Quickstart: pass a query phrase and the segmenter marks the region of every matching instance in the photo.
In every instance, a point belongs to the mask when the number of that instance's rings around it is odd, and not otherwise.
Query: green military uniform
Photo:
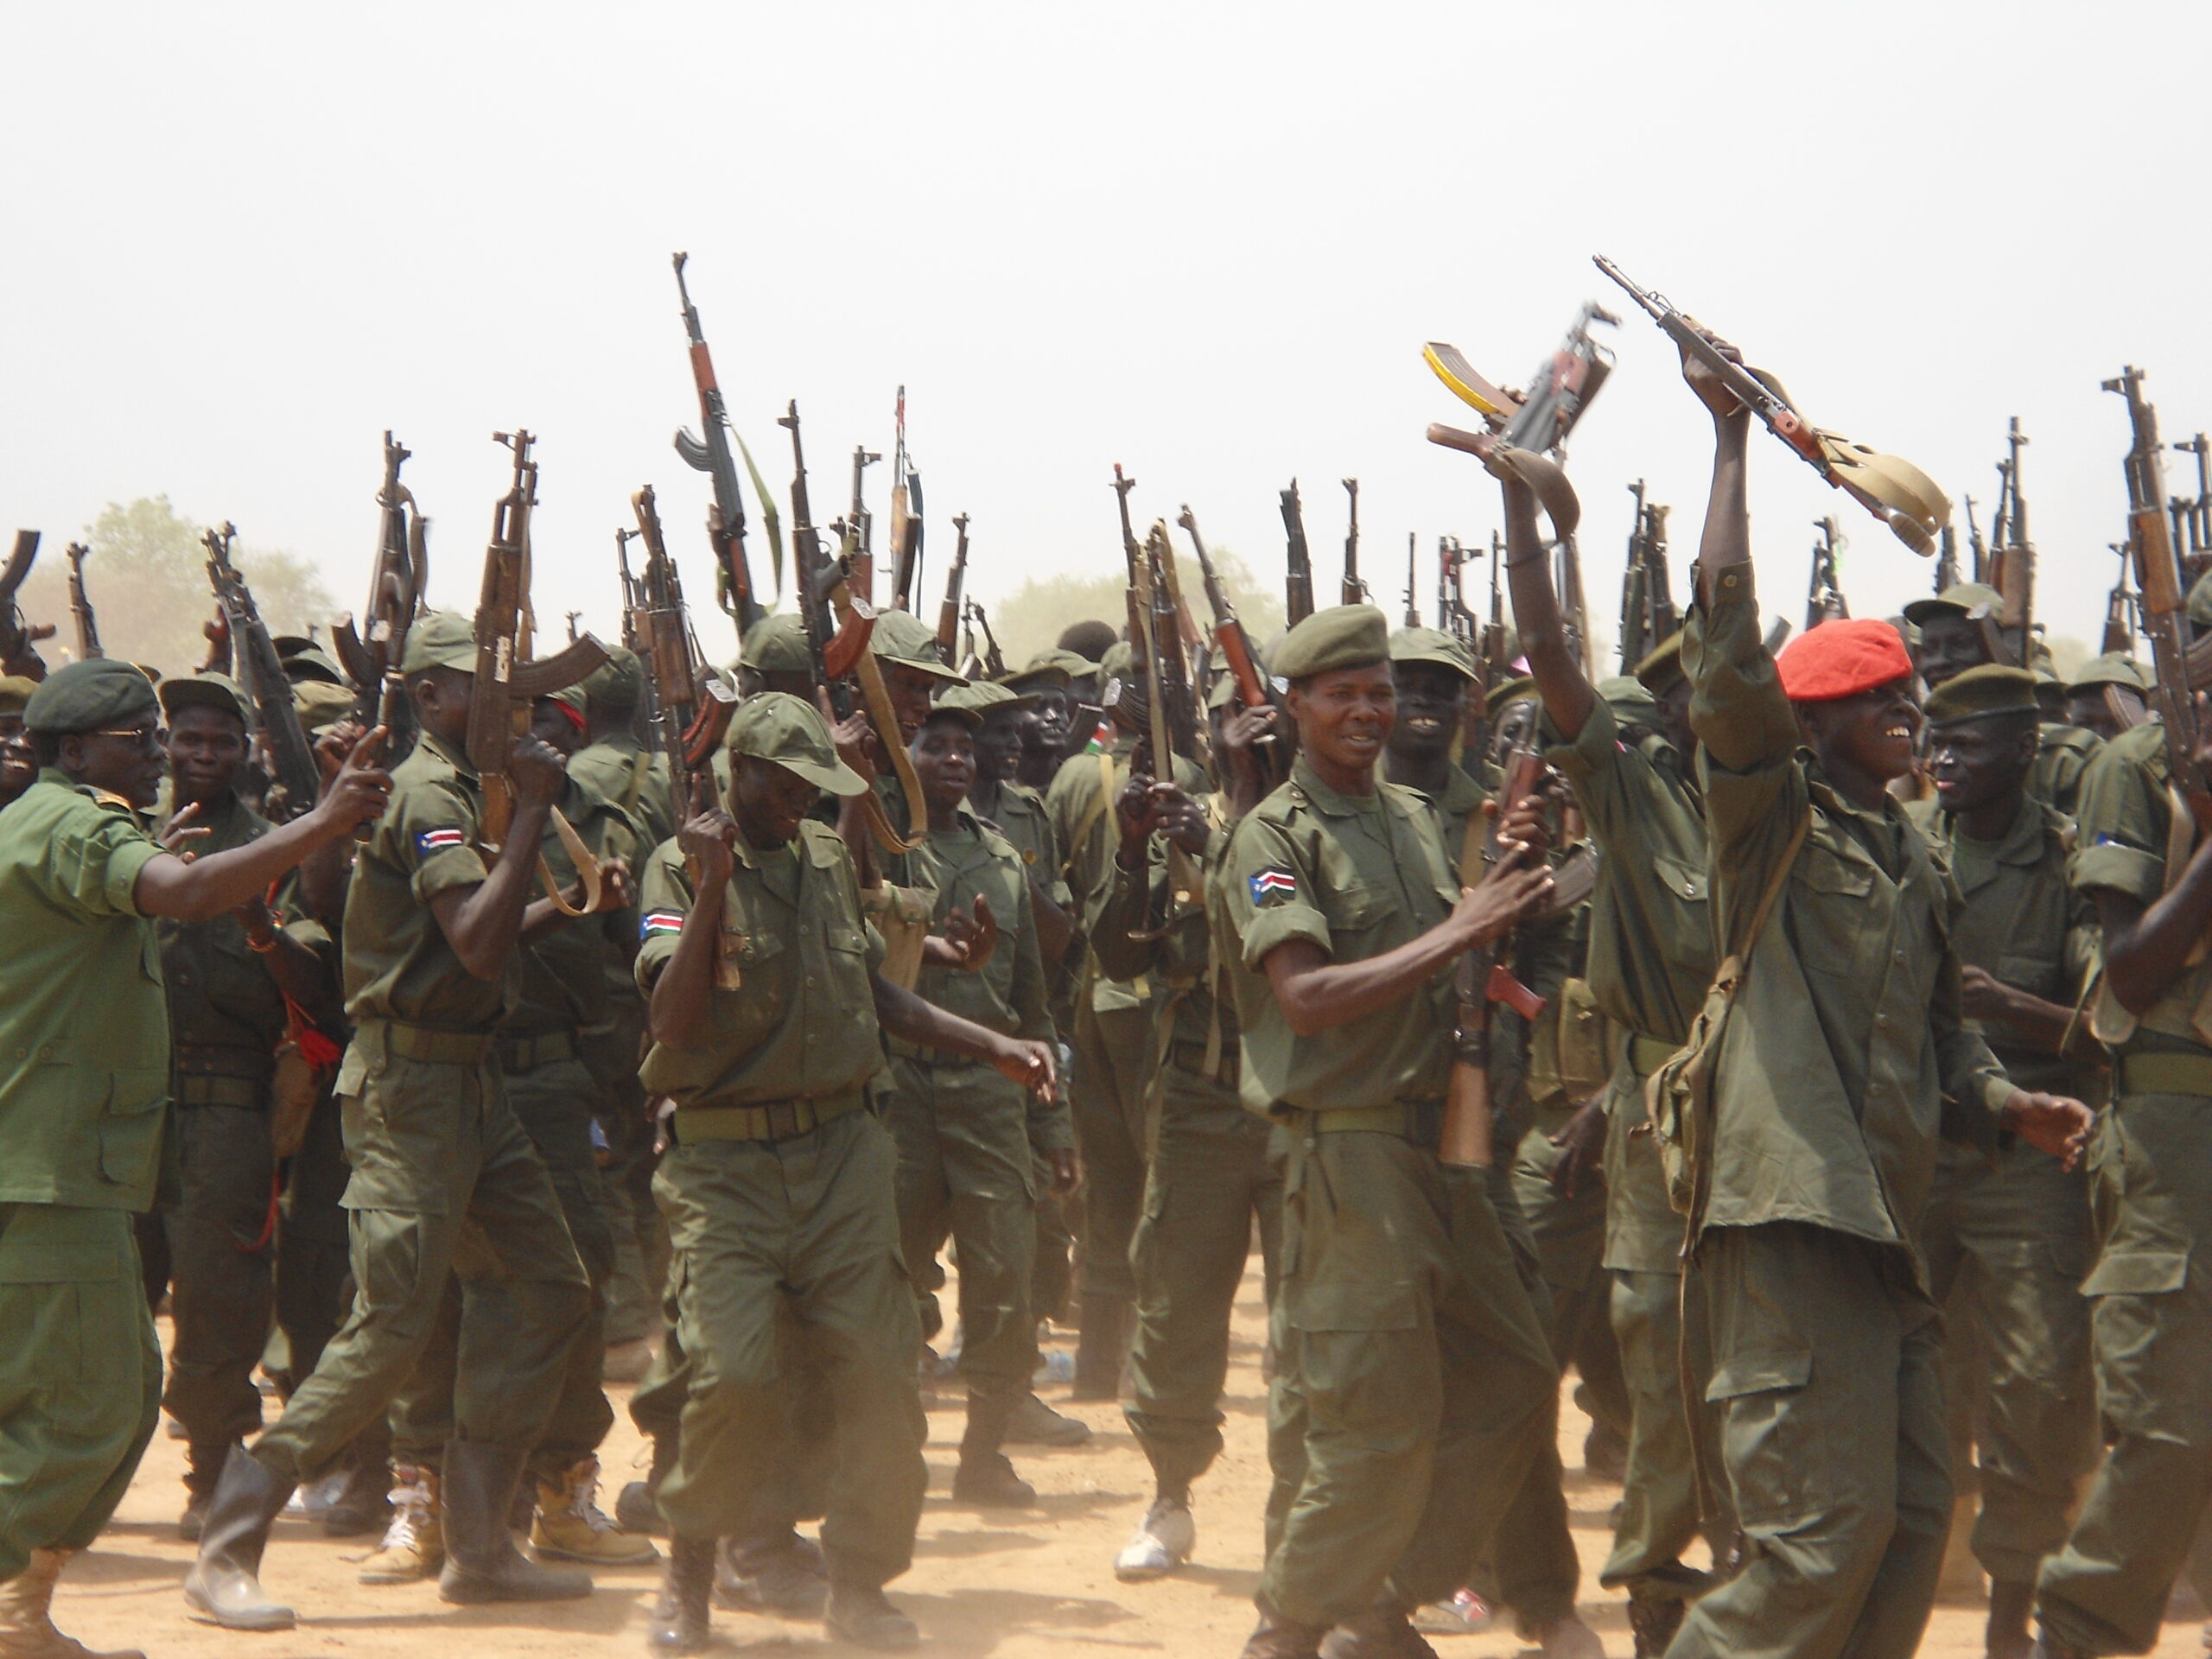
[[[2039,723],[2037,753],[2029,772],[2028,791],[2070,818],[2076,813],[2083,775],[2102,746],[2101,740],[2087,730],[2058,721],[2045,721]]]
[[[695,1047],[653,1046],[642,1069],[645,1088],[674,1099],[673,1140],[654,1181],[675,1249],[671,1270],[689,1377],[678,1461],[660,1485],[659,1503],[677,1541],[754,1536],[787,1524],[781,1456],[795,1339],[819,1363],[835,1410],[838,1452],[821,1541],[836,1580],[878,1586],[908,1566],[927,1474],[919,1451],[926,1433],[915,1381],[919,1324],[899,1249],[894,1139],[869,1106],[869,1089],[884,1064],[870,982],[884,948],[864,918],[850,855],[835,831],[809,819],[789,846],[760,853],[739,836],[722,914],[722,941],[742,979],[738,989],[713,988],[705,1028]],[[754,743],[812,780],[859,781],[836,763],[825,727],[796,699],[771,695],[748,702],[733,725],[732,745]],[[678,847],[669,843],[646,861],[637,979],[648,995],[675,949],[695,894]]]
[[[0,911],[7,942],[0,963],[0,1326],[9,1336],[0,1363],[0,1581],[23,1574],[33,1552],[90,1546],[126,1491],[158,1419],[161,1362],[142,1288],[130,1217],[152,1203],[168,1086],[168,1023],[156,929],[133,905],[138,874],[161,852],[127,806],[48,768],[0,815]],[[33,730],[66,695],[65,717],[90,693],[105,713],[68,729],[96,729],[157,718],[151,692],[142,678],[134,695],[101,675],[79,675],[58,688],[59,673],[29,704]]]
[[[1707,1396],[1723,1404],[1722,1449],[1748,1551],[1741,1573],[1694,1604],[1669,1652],[1679,1656],[1839,1653],[1902,1659],[1916,1649],[1932,1602],[1952,1505],[1942,1404],[1941,1320],[1913,1231],[1933,1186],[1939,1124],[1993,1147],[1998,1112],[2013,1088],[1959,1013],[1957,963],[1947,938],[1956,894],[1895,802],[1862,810],[1840,795],[1802,752],[1800,729],[1764,645],[1748,568],[1719,570],[1713,606],[1693,612],[1684,644],[1709,836],[1707,871],[1724,939],[1740,929],[1790,860],[1719,1049],[1699,1263],[1710,1310],[1714,1370]],[[1792,840],[1809,813],[1809,830],[1791,860]]]
[[[2113,1100],[2091,1149],[2092,1203],[2103,1249],[2087,1281],[2101,1411],[2110,1446],[2065,1546],[2043,1563],[2038,1601],[2044,1627],[2069,1647],[2095,1654],[2146,1652],[2158,1639],[2167,1595],[2189,1554],[2212,1483],[2212,1395],[2205,1386],[2212,1354],[2212,1281],[2195,1256],[2212,1227],[2212,1021],[2203,1012],[2212,994],[2212,965],[2193,957],[2139,1020],[2126,1014],[2107,990],[2097,1011],[2095,1033],[2113,1049]],[[2177,882],[2194,833],[2174,816],[2162,728],[2148,723],[2124,733],[2101,751],[2084,779],[2069,880],[2085,894],[2108,889],[2148,906]]]
[[[1706,832],[1700,794],[1672,743],[1651,728],[1624,727],[1611,702],[1596,699],[1576,740],[1566,743],[1548,725],[1548,758],[1569,781],[1601,856],[1592,903],[1586,978],[1596,1007],[1622,1033],[1606,1096],[1605,1268],[1611,1276],[1611,1312],[1633,1410],[1622,1507],[1600,1583],[1629,1590],[1633,1602],[1678,1602],[1703,1586],[1680,1558],[1701,1526],[1693,1433],[1700,1437],[1707,1467],[1715,1473],[1710,1498],[1726,1502],[1713,1414],[1702,1406],[1686,1413],[1679,1359],[1682,1338],[1681,1221],[1672,1210],[1656,1142],[1647,1131],[1643,1079],[1683,1040],[1714,969],[1707,906]],[[1696,1376],[1707,1376],[1702,1287],[1694,1275],[1687,1291]],[[1719,1514],[1707,1535],[1717,1554],[1726,1550],[1733,1524]]]

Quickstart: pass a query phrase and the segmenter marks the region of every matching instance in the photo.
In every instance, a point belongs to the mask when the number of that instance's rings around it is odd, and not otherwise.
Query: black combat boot
[[[1392,1603],[1379,1603],[1367,1611],[1339,1622],[1322,1637],[1318,1649],[1320,1659],[1438,1659],[1434,1650],[1412,1625],[1405,1611]]]
[[[1299,1624],[1262,1608],[1257,1624],[1248,1638],[1239,1659],[1317,1659],[1322,1640],[1329,1632],[1325,1626]]]
[[[1007,1459],[999,1451],[1011,1413],[1021,1396],[1017,1393],[980,1394],[971,1391],[968,1397],[966,1426],[953,1484],[955,1501],[985,1507],[1028,1508],[1036,1503],[1035,1490],[1016,1474]]]
[[[710,1601],[714,1587],[716,1548],[715,1539],[689,1540],[671,1538],[661,1593],[649,1619],[648,1646],[650,1653],[689,1655],[706,1652],[712,1645]]]
[[[229,1629],[246,1630],[289,1630],[296,1624],[293,1609],[268,1600],[257,1582],[257,1572],[270,1529],[295,1491],[295,1484],[273,1471],[240,1446],[232,1448],[208,1502],[200,1541],[199,1554],[184,1583],[184,1594],[191,1617]]]
[[[657,1537],[669,1537],[667,1523],[658,1507],[658,1493],[667,1474],[675,1468],[681,1439],[674,1430],[653,1436],[652,1459],[645,1480],[626,1482],[618,1495],[614,1518],[618,1526],[626,1531]]]
[[[721,1541],[715,1577],[714,1603],[722,1608],[794,1619],[808,1620],[822,1618],[828,1594],[827,1567],[818,1544],[786,1528],[753,1541],[730,1536]]]
[[[441,1487],[446,1557],[439,1584],[440,1599],[454,1604],[566,1599],[588,1596],[593,1587],[588,1574],[580,1570],[549,1568],[531,1562],[517,1549],[507,1515],[526,1456],[525,1447],[455,1440],[447,1446]]]
[[[825,1629],[831,1635],[859,1646],[878,1650],[906,1650],[918,1645],[919,1633],[914,1621],[896,1608],[879,1586],[833,1581],[824,1614]]]

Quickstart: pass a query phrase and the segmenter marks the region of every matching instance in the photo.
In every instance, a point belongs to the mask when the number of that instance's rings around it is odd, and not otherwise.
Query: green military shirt
[[[288,1018],[283,995],[261,957],[247,944],[244,927],[232,912],[192,924],[164,918],[155,924],[161,944],[173,1039],[176,1044],[241,1048],[271,1056],[286,1033]],[[271,826],[228,791],[218,804],[191,821],[210,832],[190,844],[195,855],[205,855],[244,847],[267,833]]]
[[[755,1105],[798,1098],[817,1099],[844,1096],[865,1084],[885,1064],[869,976],[883,961],[883,940],[864,919],[851,855],[836,830],[805,819],[793,842],[771,853],[756,852],[740,835],[721,916],[722,947],[737,963],[741,982],[735,990],[713,986],[706,1029],[693,1046],[652,1046],[640,1071],[647,1090],[672,1096],[679,1109]],[[647,861],[641,887],[642,939],[634,971],[646,995],[673,953],[696,893],[677,842],[664,843]]]
[[[1454,1008],[1450,972],[1444,971],[1404,1001],[1306,1038],[1293,1033],[1265,976],[1262,963],[1274,948],[1294,939],[1310,940],[1336,963],[1382,956],[1442,922],[1457,900],[1458,890],[1430,805],[1418,791],[1381,782],[1368,797],[1344,796],[1327,787],[1301,757],[1289,779],[1238,824],[1217,876],[1236,948],[1224,947],[1242,1027],[1242,1095],[1255,1111],[1353,1109],[1443,1097],[1451,1063]]]
[[[1015,848],[1031,874],[1053,901],[1065,908],[1070,902],[1070,892],[1062,869],[1060,852],[1044,795],[1033,788],[1007,779],[1000,783],[998,798],[990,822]]]
[[[1714,605],[1692,611],[1682,656],[1695,690],[1691,710],[1709,833],[1708,876],[1723,938],[1743,926],[1781,866],[1796,825],[1809,812],[1811,824],[1761,937],[1722,1039],[1713,1085],[1716,1115],[1707,1227],[1797,1221],[1904,1248],[1925,1281],[1912,1230],[1926,1205],[1943,1128],[1993,1147],[1997,1114],[2013,1086],[1960,1014],[1958,959],[1949,943],[1958,895],[1894,800],[1865,811],[1836,793],[1801,747],[1799,728],[1764,644],[1748,569],[1721,571]]]
[[[1130,759],[1140,741],[1136,735],[1116,730],[1110,749],[1077,753],[1063,764],[1046,797],[1047,814],[1080,933],[1087,939],[1095,931],[1112,889],[1114,858],[1120,841],[1113,804],[1131,775]],[[1099,1012],[1142,1007],[1149,1004],[1150,985],[1142,977],[1127,982],[1114,979],[1098,967],[1094,953],[1085,963],[1090,1005]],[[1193,795],[1207,787],[1204,776],[1193,764],[1178,758],[1178,781]]]
[[[134,906],[135,885],[142,870],[162,852],[126,804],[48,767],[0,817],[0,915],[8,918],[0,951],[0,1202],[143,1211],[152,1205],[169,1082],[169,1027],[156,930]]]
[[[477,845],[482,804],[481,783],[464,757],[428,733],[393,770],[390,802],[356,859],[348,891],[343,941],[346,1016],[356,1026],[371,1020],[391,1020],[450,1033],[487,1033],[499,1022],[513,995],[520,969],[519,954],[510,957],[507,972],[499,982],[478,979],[463,968],[429,906],[437,894],[483,883],[489,872]]]
[[[519,1035],[578,1029],[603,1023],[613,1016],[607,980],[616,970],[627,976],[632,969],[625,948],[638,925],[634,909],[568,918],[532,941],[519,943],[516,953],[520,964],[516,1000],[501,1023],[501,1030]],[[622,859],[635,868],[638,853],[635,826],[620,808],[571,774],[557,805],[594,856],[603,861]],[[550,821],[540,848],[556,884],[565,887],[575,881],[579,872]]]
[[[633,825],[641,854],[648,853],[677,833],[666,755],[648,752],[626,732],[617,732],[578,751],[568,760],[569,776],[614,804],[628,817]]]
[[[2038,727],[2038,751],[2030,772],[2027,785],[2029,791],[2070,817],[2077,809],[2082,780],[2089,763],[2103,746],[2101,739],[2084,729],[2059,722],[2044,721]]]

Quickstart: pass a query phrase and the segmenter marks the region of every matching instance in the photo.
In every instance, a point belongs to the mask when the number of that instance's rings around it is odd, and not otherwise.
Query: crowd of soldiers
[[[220,674],[162,679],[108,658],[0,682],[0,1657],[83,1656],[48,1618],[57,1574],[111,1516],[166,1409],[186,1439],[190,1613],[239,1632],[293,1624],[261,1580],[272,1523],[304,1496],[327,1531],[382,1533],[361,1573],[471,1604],[588,1595],[590,1567],[666,1558],[652,1649],[704,1651],[715,1605],[805,1619],[880,1649],[919,1639],[883,1587],[909,1568],[925,1486],[924,1389],[956,1376],[966,1396],[953,1500],[996,1509],[1035,1503],[1006,1446],[1073,1444],[1090,1432],[1037,1397],[1040,1321],[1076,1323],[1075,1399],[1121,1400],[1156,1487],[1114,1568],[1132,1583],[1175,1573],[1198,1551],[1193,1490],[1220,1451],[1231,1306],[1256,1236],[1268,1299],[1271,1488],[1250,1659],[1413,1659],[1435,1632],[1509,1615],[1548,1659],[1592,1659],[1556,1442],[1563,1368],[1594,1422],[1586,1459],[1623,1480],[1608,1562],[1643,1656],[1908,1656],[1921,1640],[1960,1509],[1989,1585],[1990,1659],[2147,1651],[2212,1487],[2212,1295],[2191,1255],[2212,1208],[2212,869],[2129,660],[2101,658],[2068,686],[1993,659],[1971,587],[1768,648],[1753,588],[1743,408],[1694,358],[1684,376],[1713,419],[1714,471],[1688,624],[1621,678],[1592,683],[1561,619],[1531,489],[1504,469],[1505,569],[1526,675],[1489,693],[1463,640],[1351,604],[1315,611],[1273,644],[1255,707],[1216,650],[1205,766],[1156,764],[1141,644],[1093,622],[999,679],[963,677],[917,619],[887,609],[868,639],[925,810],[918,824],[866,715],[832,722],[801,626],[772,614],[744,638],[727,745],[682,821],[642,719],[650,677],[629,652],[537,702],[497,780],[466,758],[477,648],[467,618],[424,613],[404,646],[413,746],[395,762],[337,664],[302,639],[284,657],[323,791],[282,824],[260,816],[250,702]],[[1487,1160],[1440,1156],[1452,1069],[1467,1057],[1454,965],[1493,947],[1543,1002],[1494,1021]],[[631,1409],[653,1459],[607,1516],[596,1501],[610,1373],[651,1349]],[[1554,871],[1576,842],[1595,849],[1595,891],[1567,904]],[[1500,762],[1534,745],[1550,781],[1515,796]],[[151,1313],[165,1296],[175,1324],[165,1382]],[[283,1399],[264,1427],[257,1367]]]

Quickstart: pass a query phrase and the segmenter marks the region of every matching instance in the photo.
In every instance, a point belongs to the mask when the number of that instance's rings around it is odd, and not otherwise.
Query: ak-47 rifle
[[[1958,543],[1955,522],[1947,520],[1939,535],[1939,548],[1934,574],[1934,591],[1939,594],[1959,582],[1961,579],[1958,558]]]
[[[1288,487],[1280,493],[1280,505],[1287,536],[1286,615],[1287,626],[1294,626],[1314,611],[1311,558],[1306,538],[1297,480],[1294,478]]]
[[[1164,568],[1173,557],[1165,524],[1155,520],[1135,565],[1137,605],[1132,614],[1141,619],[1150,776],[1158,782],[1176,781],[1178,757],[1196,763],[1198,753],[1196,711],[1179,640],[1179,626]],[[1201,899],[1198,872],[1181,847],[1170,840],[1166,849],[1168,893],[1165,913],[1155,919],[1151,916],[1149,890],[1144,925],[1133,931],[1132,938],[1156,938]],[[1126,515],[1127,490],[1121,493]]]
[[[1436,598],[1436,627],[1440,631],[1465,639],[1465,608],[1460,594],[1459,578],[1465,552],[1456,537],[1440,536],[1438,543],[1438,581]]]
[[[1484,696],[1510,677],[1506,648],[1507,630],[1503,619],[1503,582],[1502,574],[1506,548],[1502,532],[1493,531],[1491,554],[1491,582],[1489,617],[1483,627],[1478,664],[1484,675]]]
[[[1673,598],[1667,560],[1666,519],[1669,508],[1649,501],[1643,480],[1628,486],[1635,503],[1635,526],[1630,540],[1624,585],[1621,672],[1624,675],[1680,628],[1679,618]]]
[[[912,612],[919,577],[924,539],[924,510],[921,484],[906,442],[906,390],[902,385],[897,393],[890,537],[890,546],[894,564],[892,606]]]
[[[637,607],[625,618],[625,631],[639,642],[635,647],[649,669],[657,734],[669,765],[671,808],[679,824],[702,809],[702,786],[709,785],[712,757],[720,747],[737,706],[735,693],[709,667],[696,639],[675,562],[667,552],[652,486],[647,484],[630,498],[645,556]]]
[[[644,592],[628,562],[627,543],[639,536],[639,530],[619,526],[615,532],[619,578],[622,596],[621,642],[625,648],[640,653],[642,634],[639,618],[645,605]]]
[[[2207,677],[2191,672],[2190,643],[2184,631],[2185,588],[2168,525],[2162,456],[2155,410],[2142,394],[2143,372],[2126,365],[2120,377],[2102,382],[2102,389],[2125,397],[2131,417],[2133,444],[2125,464],[2129,499],[2129,544],[2134,563],[2142,628],[2151,642],[2154,678],[2150,698],[2160,718],[2170,778],[2187,802],[2201,831],[2212,826],[2212,795],[2196,762],[2198,735],[2194,692]]]
[[[1357,560],[1359,536],[1358,516],[1358,480],[1353,477],[1342,480],[1348,496],[1349,508],[1348,530],[1344,545],[1344,565],[1340,593],[1340,602],[1348,605],[1364,604],[1370,600],[1370,588],[1359,575]]]
[[[1996,586],[2003,600],[1999,622],[2013,664],[2031,665],[2033,588],[2036,556],[2028,532],[2028,515],[2021,485],[2020,448],[2030,441],[2021,433],[2018,417],[2012,416],[2008,431],[2008,457],[2003,469],[2010,505],[1996,555]]]
[[[1725,358],[1700,327],[1662,296],[1638,287],[1607,257],[1593,256],[1597,267],[1632,296],[1679,347],[1701,360],[1750,412],[1833,486],[1845,491],[1885,523],[1908,546],[1925,557],[1935,551],[1937,531],[1949,514],[1949,501],[1938,486],[1916,467],[1807,423],[1771,374],[1752,372]]]
[[[516,740],[529,732],[535,699],[577,683],[609,659],[605,647],[589,632],[549,658],[534,658],[530,521],[537,499],[537,466],[529,456],[534,435],[520,429],[493,435],[512,453],[511,487],[499,502],[487,548],[473,632],[476,652],[464,748],[480,780],[484,799],[479,841],[495,857],[512,826],[513,803],[506,773]],[[537,858],[541,882],[547,895],[564,914],[579,915],[598,910],[601,888],[601,865],[557,806],[550,819],[583,885],[585,903],[571,906],[541,853]]]
[[[2139,612],[2138,596],[2129,587],[2130,546],[2126,543],[2110,544],[2110,550],[2120,556],[2118,576],[2108,595],[2107,611],[2100,646],[2101,653],[2133,655],[2136,646],[2135,622]]]
[[[679,428],[672,442],[685,464],[710,476],[713,499],[707,527],[723,592],[722,605],[734,617],[741,642],[764,613],[754,594],[745,550],[746,521],[730,426],[697,312],[690,299],[683,273],[688,254],[679,251],[671,257],[690,346],[690,359],[702,415],[702,436]],[[780,561],[771,546],[778,587],[781,585]]]
[[[410,453],[387,431],[384,435],[385,475],[376,498],[379,511],[379,532],[362,632],[351,617],[341,617],[332,631],[337,654],[359,691],[360,719],[386,728],[385,765],[394,764],[413,747],[414,715],[400,671],[406,638],[428,590],[427,519],[398,475]]]
[[[1840,588],[1837,554],[1846,543],[1840,537],[1835,519],[1831,514],[1814,522],[1821,537],[1813,545],[1805,627],[1808,631],[1828,620],[1849,617],[1847,603]]]
[[[46,668],[33,648],[36,642],[52,637],[55,631],[52,625],[29,625],[18,607],[16,595],[34,564],[41,533],[34,530],[17,530],[10,554],[4,565],[0,565],[0,674],[18,675],[41,681]]]
[[[1974,582],[1986,584],[1990,568],[1988,549],[1975,518],[1975,501],[1969,494],[1962,498],[1972,561],[1972,579]]]
[[[233,649],[238,677],[254,708],[256,725],[266,752],[270,772],[284,797],[282,809],[270,812],[272,817],[294,817],[313,807],[321,791],[321,774],[308,740],[300,722],[291,686],[279,655],[245,582],[232,561],[235,527],[227,523],[202,533],[209,578]]]
[[[1126,628],[1133,653],[1145,652],[1149,620],[1145,613],[1146,591],[1143,569],[1144,554],[1133,530],[1128,497],[1136,480],[1127,476],[1119,462],[1115,464],[1113,488],[1116,494],[1127,576]]]
[[[1192,509],[1185,504],[1177,518],[1192,542],[1213,623],[1213,643],[1222,651],[1239,703],[1254,710],[1268,705],[1271,700],[1252,652],[1249,639],[1201,538]],[[1264,734],[1260,741],[1271,743],[1272,734]]]
[[[945,593],[940,608],[936,635],[938,648],[948,667],[959,668],[958,632],[964,609],[964,583],[969,556],[969,515],[963,513],[953,518],[957,537],[954,556],[947,572]]]
[[[1421,626],[1417,592],[1416,550],[1416,532],[1408,531],[1407,577],[1404,593],[1404,626],[1410,628]]]
[[[67,547],[65,554],[71,569],[67,581],[71,612],[74,621],[79,660],[101,658],[105,655],[99,641],[96,615],[83,580],[83,564],[91,550],[86,544],[72,541]]]
[[[2179,498],[2175,504],[2182,530],[2177,539],[2183,550],[2178,556],[2190,586],[2212,567],[2212,442],[2201,431],[2189,440],[2174,442],[2172,449],[2193,455],[2196,467],[2198,491],[2195,499]]]
[[[866,450],[864,446],[856,446],[853,455],[851,499],[847,522],[855,546],[852,562],[852,579],[855,598],[873,607],[874,601],[873,515],[864,503],[864,468],[880,461],[880,454]]]
[[[995,682],[1003,680],[1008,671],[1007,662],[988,621],[984,607],[971,599],[964,603],[969,626],[971,651],[977,672],[972,673],[963,667],[963,671],[969,678],[982,677]],[[972,639],[979,633],[983,643],[980,655],[974,655]]]

